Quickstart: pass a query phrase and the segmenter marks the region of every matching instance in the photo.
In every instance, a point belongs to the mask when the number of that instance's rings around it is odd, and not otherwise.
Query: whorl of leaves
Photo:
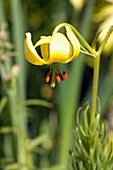
[[[112,143],[107,140],[106,133],[106,128],[103,122],[101,124],[100,121],[100,109],[98,111],[98,113],[97,113],[94,121],[91,127],[90,126],[89,119],[90,121],[89,104],[87,103],[84,105],[82,119],[81,124],[79,120],[79,115],[80,109],[78,109],[77,118],[77,126],[74,132],[75,134],[75,148],[74,152],[70,152],[72,162],[71,167],[72,165],[71,169],[78,170],[113,170],[113,152]],[[99,103],[99,108],[100,108],[100,104]]]

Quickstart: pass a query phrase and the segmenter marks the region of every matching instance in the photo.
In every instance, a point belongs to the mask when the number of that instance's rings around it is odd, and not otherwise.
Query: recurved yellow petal
[[[67,63],[74,60],[79,54],[80,52],[80,44],[77,38],[73,32],[72,31],[70,27],[66,26],[66,32],[67,36],[71,43],[73,48],[73,53],[72,57],[68,59],[66,63]]]
[[[43,39],[49,40],[49,43],[45,43],[40,46],[41,50],[41,52],[42,56],[45,61],[49,59],[50,49],[50,44],[51,36],[45,37],[46,36],[41,36],[41,39],[45,40]]]
[[[70,44],[66,37],[61,33],[57,33],[53,35],[51,39],[50,46],[50,57],[49,62],[51,63],[56,62],[65,63],[67,60],[69,56],[70,58]]]
[[[34,46],[35,48],[40,45],[45,44],[46,44],[50,43],[51,39],[51,36],[46,36],[48,37],[44,36],[41,36],[41,38]]]
[[[46,64],[44,60],[42,59],[41,58],[36,51],[32,43],[31,38],[31,33],[27,32],[29,33],[26,33],[26,37],[24,42],[25,54],[26,59],[31,63],[35,65],[41,65]]]

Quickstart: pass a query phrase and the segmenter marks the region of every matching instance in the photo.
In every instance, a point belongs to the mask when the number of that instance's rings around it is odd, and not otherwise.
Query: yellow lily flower
[[[46,84],[50,79],[52,79],[51,86],[54,87],[55,87],[55,76],[58,83],[60,83],[60,79],[63,80],[67,80],[67,74],[64,70],[62,75],[61,70],[58,64],[59,63],[67,63],[73,60],[79,55],[80,51],[80,44],[77,38],[72,31],[70,27],[66,26],[66,33],[67,37],[61,33],[58,32],[54,34],[51,36],[41,36],[40,40],[34,45],[33,44],[31,40],[31,34],[30,32],[26,33],[26,36],[24,44],[25,50],[25,56],[27,60],[31,63],[35,65],[43,65],[45,64],[50,65],[50,71],[51,72],[47,73],[47,76],[45,80]],[[41,50],[42,58],[40,57],[35,48],[38,46],[40,46]]]

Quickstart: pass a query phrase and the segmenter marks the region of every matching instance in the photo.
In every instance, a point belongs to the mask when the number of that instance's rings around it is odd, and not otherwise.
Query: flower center
[[[45,80],[45,83],[49,83],[47,82],[51,81],[50,85],[53,89],[56,85],[56,80],[58,84],[59,82],[60,84],[60,80],[64,81],[65,80],[63,79],[68,80],[67,74],[66,71],[62,71],[59,66],[58,63],[53,63],[52,65],[51,63],[49,74],[48,72]]]

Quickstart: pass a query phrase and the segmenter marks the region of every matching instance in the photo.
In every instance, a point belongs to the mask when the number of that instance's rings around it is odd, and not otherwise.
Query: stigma
[[[48,72],[45,79],[45,83],[49,83],[50,81],[50,85],[53,89],[56,85],[56,81],[58,83],[62,82],[60,81],[68,80],[68,77],[66,71],[62,71],[59,66],[58,63],[53,63],[52,65],[51,63],[49,74]]]

